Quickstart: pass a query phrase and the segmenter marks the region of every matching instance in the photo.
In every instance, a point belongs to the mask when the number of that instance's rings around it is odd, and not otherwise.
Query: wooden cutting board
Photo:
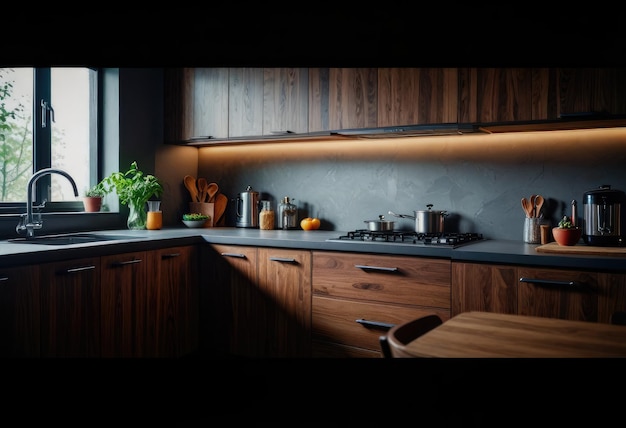
[[[566,254],[579,255],[587,255],[610,256],[626,257],[626,247],[610,247],[590,246],[582,244],[578,244],[573,246],[560,246],[555,241],[547,244],[536,247],[536,251],[542,253]]]

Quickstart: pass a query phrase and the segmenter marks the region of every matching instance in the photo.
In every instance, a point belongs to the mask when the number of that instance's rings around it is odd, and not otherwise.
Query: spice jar
[[[271,201],[267,200],[261,200],[261,210],[259,213],[259,228],[262,230],[274,230],[275,214],[271,205]]]
[[[293,229],[298,227],[297,220],[297,206],[291,202],[289,197],[285,196],[282,200],[278,207],[278,229]]]

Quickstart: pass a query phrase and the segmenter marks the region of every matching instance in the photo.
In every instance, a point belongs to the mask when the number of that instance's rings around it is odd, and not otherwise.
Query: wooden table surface
[[[626,357],[626,326],[582,321],[572,321],[550,318],[482,312],[464,312],[450,319],[407,345],[407,351],[418,357],[481,358],[583,358]]]

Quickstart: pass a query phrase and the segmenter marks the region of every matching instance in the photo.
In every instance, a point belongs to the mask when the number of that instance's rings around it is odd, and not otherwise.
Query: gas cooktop
[[[404,245],[432,246],[454,248],[483,240],[482,234],[472,233],[454,233],[428,234],[406,231],[371,231],[364,229],[360,229],[349,232],[336,238],[327,239],[328,242],[344,242],[349,241],[353,242],[374,243],[382,243]]]

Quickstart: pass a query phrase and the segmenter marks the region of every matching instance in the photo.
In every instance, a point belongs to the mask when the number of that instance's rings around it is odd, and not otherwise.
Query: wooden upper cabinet
[[[203,137],[210,136],[214,138],[224,138],[228,137],[228,107],[229,101],[228,97],[229,73],[229,68],[196,68],[194,73],[193,84],[192,99],[191,130],[192,137]]]
[[[376,68],[309,68],[309,132],[357,128],[378,127],[378,88],[378,74]]]
[[[388,126],[424,124],[456,123],[458,115],[458,72],[456,68],[378,68],[378,126],[383,127]]]
[[[308,68],[264,68],[263,97],[263,135],[275,135],[289,133],[308,133]]]
[[[622,68],[560,68],[558,72],[558,86],[557,113],[564,114],[582,113],[587,112],[618,114],[626,114],[626,69]]]
[[[525,121],[532,120],[532,68],[460,68],[459,73],[459,123]]]
[[[263,134],[263,86],[264,72],[263,68],[231,68],[229,74],[229,106],[228,113],[229,129],[228,134],[230,137],[253,136],[259,136]]]

